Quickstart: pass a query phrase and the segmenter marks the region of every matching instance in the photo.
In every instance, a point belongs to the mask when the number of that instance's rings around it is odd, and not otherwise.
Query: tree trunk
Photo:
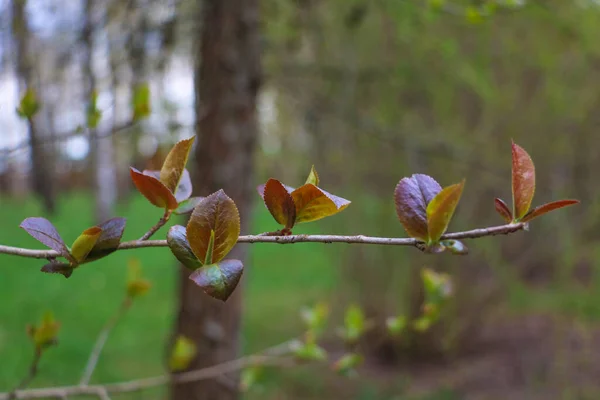
[[[54,168],[51,165],[51,155],[47,152],[40,134],[40,130],[37,121],[37,115],[27,120],[28,130],[28,139],[30,144],[31,180],[31,185],[35,194],[41,199],[47,213],[53,214],[55,210],[55,195],[53,178],[51,172]],[[26,88],[34,89],[34,83],[33,64],[29,48],[30,40],[30,33],[28,27],[25,10],[26,8],[26,0],[12,0],[12,12],[13,22],[12,29],[16,47],[16,65],[17,73],[20,79],[20,85],[21,93],[24,93]],[[40,93],[36,90],[38,98],[40,102]]]
[[[199,56],[201,61],[195,75],[197,123],[196,130],[198,135],[193,176],[195,194],[204,196],[222,188],[236,203],[239,209],[242,223],[242,232],[248,232],[252,199],[257,196],[254,189],[253,172],[253,156],[257,135],[257,117],[256,112],[257,94],[261,80],[258,16],[258,0],[204,0]],[[238,356],[241,312],[241,285],[227,302],[223,303],[207,296],[188,279],[189,271],[182,269],[180,279],[180,299],[176,333],[187,336],[197,344],[198,355],[189,368],[194,369],[214,365]],[[238,398],[238,375],[225,377],[214,381],[204,381],[171,387],[172,398],[176,400],[226,400]],[[229,256],[244,261],[247,248],[237,245]]]

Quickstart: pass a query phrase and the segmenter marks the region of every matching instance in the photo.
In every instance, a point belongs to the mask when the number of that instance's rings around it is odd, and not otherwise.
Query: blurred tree
[[[29,145],[30,143],[31,177],[33,190],[41,200],[47,212],[52,214],[55,210],[55,195],[51,161],[52,156],[48,150],[51,146],[46,147],[42,142],[41,134],[42,130],[38,129],[38,116],[29,117],[27,123]],[[30,47],[31,37],[26,16],[27,0],[12,0],[12,29],[14,38],[16,67],[20,83],[20,92],[24,93],[26,89],[35,89],[34,68]],[[38,99],[41,94],[37,93]]]
[[[236,203],[240,211],[242,223],[242,232],[248,232],[252,200],[255,196],[253,174],[253,156],[257,135],[257,115],[256,110],[257,94],[261,81],[258,10],[258,0],[206,0],[202,2],[203,12],[199,53],[200,62],[195,75],[196,109],[198,142],[195,153],[194,189],[197,195],[206,195],[222,188]],[[239,350],[241,299],[242,291],[238,289],[226,303],[209,298],[189,280],[189,271],[181,267],[179,311],[175,329],[195,342],[199,355],[190,365],[191,369],[214,365],[235,357]],[[171,386],[172,396],[174,400],[223,400],[238,398],[237,375],[225,380],[207,381]],[[230,254],[231,258],[245,260],[245,246],[236,246]]]

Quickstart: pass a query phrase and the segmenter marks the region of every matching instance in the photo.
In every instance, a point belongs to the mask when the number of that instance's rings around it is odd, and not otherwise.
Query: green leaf
[[[468,22],[472,23],[473,24],[478,24],[484,21],[483,15],[482,14],[476,7],[472,6],[467,6],[465,9],[465,16]]]
[[[142,273],[140,263],[138,259],[130,259],[128,263],[127,295],[131,298],[136,298],[146,294],[151,287],[151,283],[146,279],[144,279]]]
[[[449,275],[444,273],[439,273],[428,268],[423,268],[421,274],[425,291],[425,302],[428,304],[432,304],[439,305],[452,295],[452,283]]]
[[[177,259],[180,262],[189,269],[194,270],[200,268],[203,264],[195,255],[192,250],[187,239],[185,226],[175,225],[169,229],[167,236],[167,243],[171,251]]]
[[[280,224],[290,229],[293,227],[296,221],[296,207],[293,199],[291,195],[280,181],[273,179],[269,179],[264,187],[263,197],[265,205],[275,220]]]
[[[513,142],[512,143],[512,183],[513,205],[513,216],[516,222],[520,221],[529,211],[535,192],[535,168],[532,160],[528,153],[522,148]]]
[[[240,380],[240,392],[246,392],[259,381],[263,374],[264,369],[256,365],[251,367],[245,368],[242,372]]]
[[[401,223],[409,236],[420,240],[427,241],[429,237],[428,231],[427,214],[426,210],[428,205],[432,200],[442,189],[440,185],[430,176],[422,174],[414,174],[410,177],[406,177],[400,180],[394,191],[394,198],[397,214]]]
[[[440,238],[446,231],[461,197],[465,181],[464,179],[462,182],[445,188],[436,195],[427,206],[426,210],[427,218],[429,242],[434,243],[438,242]]]
[[[216,263],[224,258],[235,245],[240,233],[240,221],[238,209],[232,199],[227,196],[223,190],[219,190],[203,199],[196,207],[192,213],[186,228],[187,239],[193,252],[199,260],[205,260],[209,249],[210,238],[214,230],[214,250],[212,256],[212,262]]]
[[[199,204],[204,197],[191,197],[187,199],[180,202],[179,202],[178,206],[174,211],[175,214],[179,215],[188,213],[192,212],[195,207]]]
[[[536,207],[525,215],[521,220],[521,222],[527,222],[531,220],[554,210],[573,205],[580,203],[578,200],[560,200],[552,202]]]
[[[314,165],[313,165],[305,183],[307,184],[311,184],[315,186],[319,186],[319,177],[315,168]]]
[[[345,325],[344,338],[347,342],[351,343],[355,343],[362,335],[366,329],[366,322],[364,314],[361,308],[357,305],[353,304],[348,307],[345,314]]]
[[[292,345],[292,351],[296,358],[300,360],[307,361],[323,361],[327,359],[327,352],[322,348],[313,342],[305,343],[298,341]]]
[[[214,264],[205,265],[194,271],[189,278],[200,287],[207,294],[212,297],[225,302],[231,295],[239,282],[243,272],[243,264],[240,260],[227,259]]]
[[[309,222],[319,220],[326,217],[334,215],[348,207],[351,202],[347,200],[329,193],[320,188],[312,184],[308,183],[296,189],[291,193],[296,209],[296,223]]]
[[[190,138],[177,142],[170,151],[165,160],[160,171],[160,180],[174,195],[181,179],[193,144],[195,139],[195,135]]]
[[[314,306],[310,308],[305,308],[301,310],[301,316],[303,320],[306,324],[308,328],[313,334],[315,336],[317,336],[323,332],[326,324],[329,313],[329,306],[323,302],[319,302]]]
[[[394,336],[399,335],[406,328],[407,324],[407,320],[405,316],[396,316],[394,317],[389,317],[386,321],[386,325],[389,333]]]
[[[337,373],[343,376],[350,376],[355,374],[355,370],[359,365],[363,363],[364,359],[362,355],[355,353],[350,353],[344,355],[333,364],[333,370]]]
[[[423,316],[413,321],[412,326],[413,324],[413,329],[419,332],[423,332],[428,330],[431,326],[433,323],[432,319],[426,316]]]
[[[36,94],[34,90],[29,87],[25,92],[21,99],[19,106],[17,109],[17,114],[21,117],[25,119],[30,119],[39,111],[40,107]]]
[[[97,108],[97,99],[98,95],[95,89],[91,94],[89,103],[88,103],[86,115],[87,123],[88,128],[92,129],[96,128],[102,116],[102,112]]]
[[[71,254],[75,260],[79,263],[83,262],[94,247],[99,239],[102,232],[102,229],[97,226],[94,226],[83,231],[81,235],[76,239],[71,247]]]
[[[133,120],[136,121],[148,117],[151,113],[151,107],[150,88],[147,83],[139,83],[134,89],[132,97]]]
[[[176,340],[173,348],[171,354],[169,361],[169,367],[171,371],[176,372],[181,371],[187,369],[195,357],[197,353],[197,347],[195,343],[190,339],[184,336],[179,335]]]
[[[55,320],[52,312],[46,312],[39,325],[40,326],[28,326],[27,331],[37,348],[44,349],[57,343],[57,335],[61,324]]]

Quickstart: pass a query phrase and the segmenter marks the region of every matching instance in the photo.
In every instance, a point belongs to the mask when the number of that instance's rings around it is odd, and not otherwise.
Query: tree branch
[[[14,390],[7,394],[7,399],[13,399],[17,398],[16,393],[21,389],[26,387],[33,379],[37,375],[39,363],[40,362],[43,350],[40,347],[36,346],[34,356],[32,361],[27,375],[17,386]]]
[[[132,302],[130,297],[126,297],[124,301],[121,304],[117,312],[106,324],[99,335],[89,358],[79,383],[81,386],[87,386],[98,362],[101,353],[110,333],[121,318],[131,306]]]
[[[294,340],[290,340],[256,354],[246,356],[209,367],[173,375],[164,375],[104,385],[74,386],[22,390],[15,392],[15,399],[36,399],[53,397],[60,398],[82,395],[89,395],[96,396],[103,400],[107,399],[109,394],[133,392],[163,385],[171,381],[180,384],[215,378],[247,367],[260,365],[283,366],[291,365],[290,358],[280,358],[291,353]],[[0,393],[0,400],[9,400],[10,393]]]
[[[147,232],[138,240],[141,241],[146,241],[163,226],[169,221],[171,215],[171,211],[167,210],[166,210],[164,214],[158,222]]]
[[[345,236],[341,235],[301,235],[275,236],[251,235],[238,237],[238,243],[276,243],[281,244],[304,243],[336,243],[408,246],[419,247],[423,242],[413,238],[391,238],[360,235]],[[474,239],[491,236],[514,233],[521,230],[526,230],[527,223],[517,223],[446,234],[440,239]],[[0,254],[5,254],[38,259],[50,259],[60,257],[60,254],[53,250],[36,250],[0,245]],[[149,247],[167,247],[167,240],[136,240],[123,242],[119,245],[118,250],[125,250]]]

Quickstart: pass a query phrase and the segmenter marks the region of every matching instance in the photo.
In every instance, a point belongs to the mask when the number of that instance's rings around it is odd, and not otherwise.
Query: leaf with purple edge
[[[422,174],[414,174],[410,177],[406,177],[400,180],[394,191],[394,198],[396,207],[396,211],[401,223],[409,236],[425,241],[429,239],[427,217],[427,206],[431,201],[442,189],[440,185],[430,176]]]
[[[498,198],[494,199],[495,209],[502,217],[507,223],[511,223],[513,219],[512,213],[508,206],[502,199]]]
[[[132,167],[131,166],[130,171],[131,178],[134,184],[140,193],[152,204],[157,207],[172,210],[176,209],[178,204],[176,199],[172,192],[161,182],[156,178],[146,173],[143,173]]]
[[[528,222],[538,217],[554,210],[573,205],[580,203],[579,200],[569,199],[565,200],[561,200],[548,203],[534,208],[521,219],[520,222]]]
[[[225,302],[231,295],[239,282],[243,272],[243,265],[241,261],[232,259],[226,259],[214,264],[205,265],[193,272],[189,278],[207,294],[212,297]]]
[[[40,217],[28,217],[19,226],[41,243],[54,250],[64,257],[70,258],[70,254],[66,245],[56,229],[51,222],[44,218]]]
[[[102,230],[102,231],[94,246],[88,255],[86,261],[96,260],[106,256],[117,250],[122,238],[126,224],[126,219],[121,217],[114,217],[96,226]]]

